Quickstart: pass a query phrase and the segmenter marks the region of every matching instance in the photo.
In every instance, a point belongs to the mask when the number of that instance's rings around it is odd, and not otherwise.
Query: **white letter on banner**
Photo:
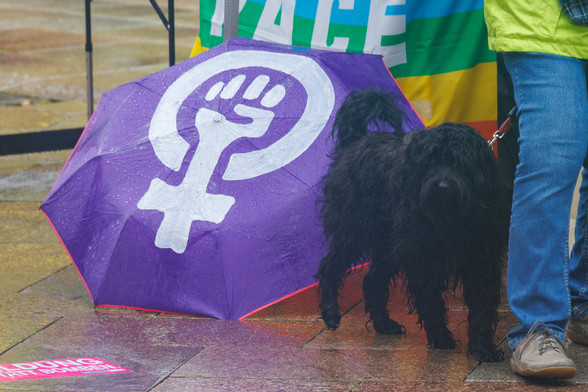
[[[383,36],[396,35],[403,34],[406,30],[406,15],[386,15],[386,10],[388,6],[395,5],[406,5],[406,0],[372,0],[370,10],[364,50],[365,53],[371,53],[383,55],[386,65],[390,67],[407,62],[406,55],[406,48],[405,43],[382,47],[381,42]]]
[[[211,24],[210,35],[221,37],[223,36],[224,12],[224,0],[216,0],[215,5],[215,10],[213,15],[211,19]],[[239,12],[243,10],[246,0],[239,0]]]
[[[327,46],[327,40],[329,29],[329,25],[331,17],[331,13],[334,0],[319,0],[315,21],[311,44],[311,48],[324,49],[331,49],[339,51],[346,51],[349,43],[349,38],[345,37],[335,37],[331,46]],[[339,0],[339,9],[349,10],[353,10],[354,6],[354,0]]]
[[[292,45],[293,23],[296,0],[267,0],[261,15],[256,29],[253,38],[257,40],[263,40],[288,45]],[[274,23],[281,8],[281,16],[280,25]]]

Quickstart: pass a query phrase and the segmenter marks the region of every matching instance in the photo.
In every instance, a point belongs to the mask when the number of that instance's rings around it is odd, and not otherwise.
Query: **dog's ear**
[[[498,170],[497,161],[493,151],[486,141],[475,128],[469,126],[464,124],[453,124],[464,130],[465,137],[463,143],[471,146],[473,148],[465,149],[466,153],[464,157],[465,161],[464,165],[471,165],[475,162],[473,169],[474,180],[480,187],[484,187],[489,190],[496,189],[499,175]]]
[[[379,89],[372,88],[361,90],[354,90],[344,100],[337,113],[332,133],[334,138],[338,139],[337,148],[344,148],[352,144],[364,136],[371,131],[380,131],[389,130],[390,126],[397,133],[401,134],[403,128],[404,114],[400,109],[395,102],[396,100],[392,93],[380,91]]]
[[[497,197],[496,192],[499,186],[499,177],[497,161],[493,151],[486,141],[475,128],[465,124],[459,123],[446,123],[440,125],[450,141],[451,152],[454,156],[454,160],[458,163],[473,181],[475,190],[480,198],[488,201]]]
[[[408,134],[406,138],[406,145],[405,158],[407,167],[411,167],[416,171],[420,168],[425,171],[431,165],[445,165],[458,168],[476,184],[476,189],[495,189],[498,173],[496,159],[486,140],[471,126],[460,123],[447,122],[430,129]],[[428,165],[423,164],[424,156]]]
[[[404,154],[405,162],[408,167],[414,167],[414,169],[421,167],[426,171],[427,167],[422,165],[423,159],[434,160],[440,160],[435,156],[439,154],[436,152],[439,141],[437,140],[439,136],[427,129],[417,131],[408,133],[405,138],[405,142],[404,143],[406,147]]]

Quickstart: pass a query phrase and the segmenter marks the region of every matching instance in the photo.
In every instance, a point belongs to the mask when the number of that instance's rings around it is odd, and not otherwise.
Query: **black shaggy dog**
[[[443,296],[445,292],[454,291],[461,285],[468,310],[468,352],[480,361],[500,361],[504,356],[494,343],[501,286],[501,276],[508,229],[508,217],[500,188],[495,156],[485,140],[472,128],[463,124],[445,123],[435,128],[407,133],[402,132],[403,115],[390,95],[376,90],[364,90],[351,93],[338,111],[332,135],[337,141],[328,174],[324,178],[321,212],[326,240],[330,243],[329,253],[321,262],[316,276],[319,281],[320,305],[323,320],[331,331],[339,327],[341,318],[336,298],[346,272],[353,266],[372,261],[363,283],[365,308],[376,332],[384,334],[404,334],[407,329],[390,318],[387,309],[391,282],[400,277],[407,292],[410,313],[417,311],[419,323],[426,331],[429,347],[435,349],[454,349],[456,344],[447,326],[447,311]],[[396,132],[378,131],[388,123]]]

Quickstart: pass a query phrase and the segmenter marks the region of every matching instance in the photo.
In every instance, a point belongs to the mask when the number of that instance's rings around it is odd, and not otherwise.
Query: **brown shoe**
[[[571,319],[569,320],[566,333],[567,333],[567,337],[575,343],[584,345],[588,345],[588,313],[584,317],[577,319]]]
[[[537,321],[529,331],[526,336],[517,346],[514,351],[511,361],[511,368],[517,374],[527,377],[555,378],[564,379],[573,378],[576,374],[576,367],[565,344],[543,323]]]

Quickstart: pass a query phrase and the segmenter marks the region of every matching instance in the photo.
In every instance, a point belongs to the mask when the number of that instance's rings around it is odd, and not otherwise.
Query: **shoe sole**
[[[546,368],[538,370],[528,369],[523,369],[517,366],[511,358],[511,368],[515,373],[526,377],[549,378],[567,379],[575,377],[576,373],[576,367],[556,367]]]
[[[567,330],[567,337],[575,343],[588,346],[588,339],[587,337],[580,334],[577,334],[570,330]]]

